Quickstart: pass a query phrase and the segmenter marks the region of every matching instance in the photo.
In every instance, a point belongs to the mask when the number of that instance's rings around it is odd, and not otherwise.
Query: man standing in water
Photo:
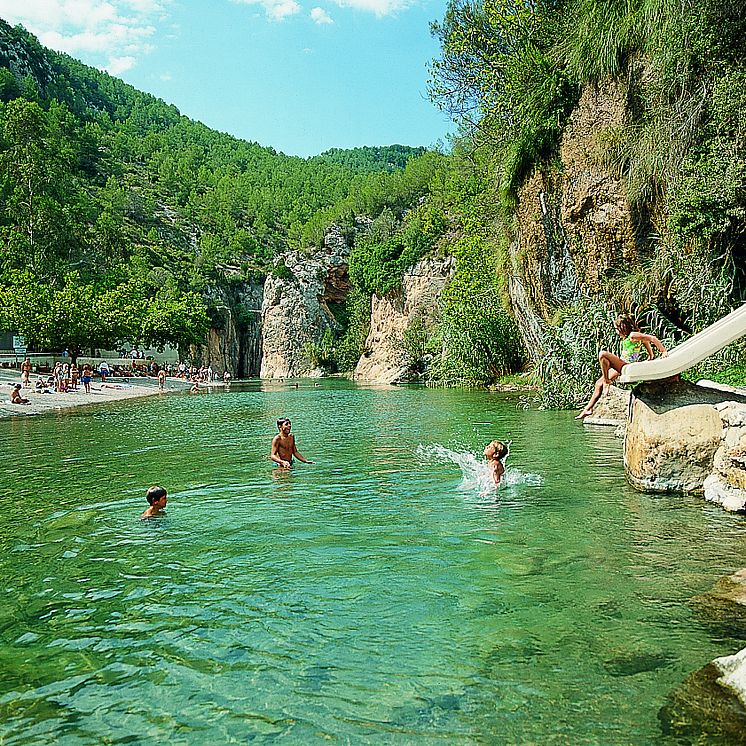
[[[287,418],[281,418],[277,420],[277,425],[279,432],[272,440],[270,459],[284,469],[292,467],[293,457],[297,458],[301,462],[310,464],[315,462],[308,460],[299,453],[295,441],[295,436],[291,434],[291,421]]]

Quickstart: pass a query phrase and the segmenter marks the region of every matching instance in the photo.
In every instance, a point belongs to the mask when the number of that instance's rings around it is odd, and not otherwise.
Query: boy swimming
[[[498,440],[494,440],[487,445],[484,450],[484,455],[488,462],[488,465],[495,487],[499,486],[501,479],[505,472],[504,462],[508,455],[508,446],[504,443]]]
[[[140,518],[142,520],[163,515],[167,502],[167,491],[163,488],[159,486],[152,486],[147,490],[146,499],[150,507],[144,511]]]

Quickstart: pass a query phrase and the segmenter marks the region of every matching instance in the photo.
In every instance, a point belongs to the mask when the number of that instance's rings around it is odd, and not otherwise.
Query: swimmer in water
[[[295,441],[295,436],[291,434],[291,421],[287,418],[281,418],[277,420],[277,425],[279,433],[272,439],[270,459],[280,467],[288,469],[292,466],[293,461],[293,457],[304,463],[313,464],[313,461],[308,460],[299,453]]]
[[[484,456],[487,460],[490,471],[495,487],[499,486],[501,479],[505,472],[504,462],[508,455],[508,446],[504,443],[498,440],[494,440],[487,445],[484,450]]]
[[[167,491],[163,488],[159,486],[152,486],[147,490],[146,497],[150,507],[144,511],[140,518],[143,520],[153,517],[164,515],[167,502]]]

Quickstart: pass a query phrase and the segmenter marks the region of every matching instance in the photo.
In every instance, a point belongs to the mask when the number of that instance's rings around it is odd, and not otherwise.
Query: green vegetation
[[[0,21],[0,239],[4,249],[0,256],[1,316],[36,346],[110,347],[123,338],[142,342],[186,344],[202,339],[214,310],[205,306],[206,288],[228,284],[237,277],[249,282],[271,271],[290,280],[289,273],[279,255],[287,249],[317,244],[332,220],[355,214],[376,214],[386,207],[401,215],[426,191],[431,159],[443,156],[404,146],[329,151],[312,159],[293,158],[212,130],[179,114],[178,109],[70,58],[43,48],[31,34]],[[414,159],[425,162],[421,170],[411,164]],[[64,321],[68,332],[53,330]],[[31,291],[32,283],[44,292]]]
[[[612,268],[592,291],[583,288],[575,299],[533,308],[537,315],[530,353],[543,386],[541,401],[545,406],[573,406],[586,399],[598,370],[595,354],[600,347],[617,348],[610,320],[616,312],[628,310],[648,329],[672,344],[712,322],[746,299],[746,35],[746,19],[739,4],[699,0],[684,4],[668,0],[539,0],[526,3],[509,0],[451,0],[444,21],[432,27],[443,49],[432,67],[431,94],[434,101],[460,121],[463,134],[461,145],[484,184],[480,199],[492,215],[491,230],[499,278],[521,277],[523,256],[500,249],[515,240],[515,211],[520,188],[531,173],[542,173],[546,184],[561,174],[557,148],[582,87],[618,85],[622,91],[625,114],[621,126],[596,131],[596,164],[622,181],[635,223],[638,256]],[[746,360],[743,346],[708,362],[710,377],[739,370]],[[476,231],[473,225],[464,227],[466,237]]]
[[[431,26],[442,52],[431,68],[430,97],[461,126],[448,154],[400,146],[333,149],[305,161],[207,129],[166,104],[68,57],[45,50],[25,30],[0,26],[0,316],[35,343],[81,349],[122,339],[182,344],[198,340],[223,312],[206,304],[214,290],[272,275],[296,282],[282,256],[289,249],[312,252],[333,225],[349,243],[350,295],[332,309],[337,323],[304,350],[310,362],[329,371],[350,371],[365,352],[372,297],[401,301],[402,278],[420,259],[454,257],[454,273],[441,296],[424,301],[397,343],[414,376],[435,384],[489,384],[532,363],[543,406],[568,407],[585,400],[598,373],[597,350],[617,346],[611,319],[624,310],[670,345],[711,323],[746,298],[746,20],[737,2],[658,0],[451,0],[443,20]],[[633,224],[632,249],[607,236],[610,259],[603,267],[572,267],[578,279],[569,292],[553,294],[551,271],[519,232],[530,211],[520,189],[536,174],[548,199],[565,189],[560,144],[584,90],[614,91],[624,112],[616,124],[593,130],[588,156],[594,167],[622,183]],[[691,373],[721,380],[738,380],[746,366],[744,345],[736,345]],[[588,258],[581,234],[566,236],[567,256]],[[558,223],[541,225],[548,244],[564,241]],[[68,326],[64,339],[54,322]]]

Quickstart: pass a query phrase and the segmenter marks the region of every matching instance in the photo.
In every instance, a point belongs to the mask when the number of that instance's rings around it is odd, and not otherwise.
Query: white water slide
[[[670,351],[667,357],[659,357],[652,360],[630,363],[624,366],[617,380],[622,383],[627,383],[658,380],[674,376],[695,365],[746,334],[746,303],[739,308],[693,336]]]

